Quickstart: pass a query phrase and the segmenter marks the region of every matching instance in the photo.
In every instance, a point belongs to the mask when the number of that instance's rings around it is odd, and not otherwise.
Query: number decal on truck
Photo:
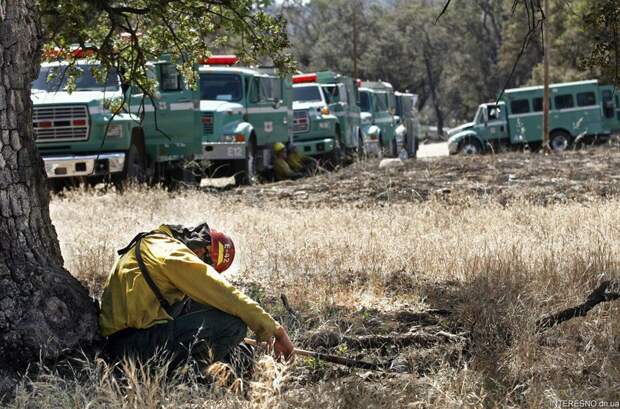
[[[227,156],[231,158],[237,158],[242,157],[244,156],[242,147],[228,147],[227,150]]]

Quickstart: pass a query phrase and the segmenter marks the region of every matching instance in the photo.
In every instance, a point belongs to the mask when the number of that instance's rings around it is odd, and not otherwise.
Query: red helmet
[[[212,229],[210,230],[211,244],[211,250],[210,254],[211,260],[216,271],[220,272],[220,273],[228,269],[233,262],[235,254],[235,248],[232,239],[228,236],[221,232]]]

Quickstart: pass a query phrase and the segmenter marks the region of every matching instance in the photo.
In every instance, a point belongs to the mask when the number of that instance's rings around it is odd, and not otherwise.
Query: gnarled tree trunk
[[[63,352],[95,339],[97,335],[96,308],[85,288],[63,268],[63,262],[55,230],[49,217],[49,201],[42,161],[38,154],[33,140],[32,107],[30,96],[30,85],[38,70],[41,44],[40,26],[34,0],[0,0],[0,396],[11,387],[10,379],[28,364],[40,358],[53,359]]]

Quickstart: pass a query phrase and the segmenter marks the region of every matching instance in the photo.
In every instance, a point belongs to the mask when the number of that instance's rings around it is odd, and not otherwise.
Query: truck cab
[[[73,66],[61,61],[42,64],[38,77],[32,84],[33,118],[34,134],[37,147],[44,161],[47,175],[49,179],[78,177],[92,179],[108,179],[123,180],[130,177],[142,182],[158,173],[161,177],[174,168],[180,169],[184,161],[193,159],[194,155],[199,153],[200,145],[195,133],[198,121],[192,100],[192,91],[186,88],[174,65],[166,61],[150,63],[150,74],[160,83],[153,102],[136,89],[122,84],[119,75],[114,70],[106,74],[103,82],[95,78],[97,70],[102,69],[97,62],[89,60],[77,60]],[[70,93],[69,86],[69,74],[72,70],[76,74],[75,87]],[[178,125],[175,119],[183,117],[185,126]],[[172,88],[172,78],[176,81]]]
[[[292,121],[292,117],[289,113],[292,107],[290,87],[286,79],[275,75],[274,70],[236,66],[238,58],[234,56],[211,56],[199,68],[200,107],[202,128],[202,158],[210,161],[214,176],[234,175],[238,183],[251,183],[258,173],[270,169],[272,160],[271,148],[274,143],[279,142],[285,143],[290,141],[289,125]]]
[[[393,156],[397,156],[397,149],[395,137],[396,121],[395,114],[395,101],[394,92],[391,84],[384,82],[361,82],[359,90],[360,98],[361,120],[362,131],[364,136],[364,141],[366,152],[382,156],[387,153]]]
[[[395,130],[395,134],[399,156],[410,157],[416,157],[419,143],[419,139],[421,131],[418,112],[416,107],[417,103],[417,95],[408,93],[395,92],[396,106],[396,118],[397,126]]]
[[[448,149],[450,154],[460,153],[467,154],[481,154],[486,148],[486,144],[493,142],[502,141],[509,137],[505,102],[491,103],[481,104],[478,108],[474,117],[473,121],[452,129],[448,131]]]
[[[328,106],[329,104],[323,89],[317,81],[317,74],[299,74],[292,77],[293,86],[293,141],[299,150],[306,155],[317,157],[325,157],[332,156],[337,163],[340,159],[342,149],[340,136],[337,132],[337,117],[333,115]]]
[[[317,72],[317,80],[321,87],[326,100],[327,105],[331,113],[337,117],[336,132],[341,149],[347,154],[359,153],[363,148],[363,136],[361,130],[361,120],[360,116],[361,112],[358,104],[359,98],[355,81],[349,77],[329,71]]]

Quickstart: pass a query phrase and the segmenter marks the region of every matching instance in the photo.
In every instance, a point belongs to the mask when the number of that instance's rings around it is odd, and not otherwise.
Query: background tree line
[[[542,37],[540,31],[539,1],[491,0],[453,0],[446,13],[435,23],[445,2],[441,0],[394,0],[390,1],[354,0],[291,0],[281,4],[281,10],[288,22],[292,51],[302,71],[329,69],[364,79],[391,81],[396,89],[417,93],[424,122],[449,127],[461,121],[472,118],[479,103],[493,100],[504,87],[515,87],[542,83]],[[551,80],[557,82],[597,78],[613,82],[617,65],[616,48],[617,37],[618,5],[614,0],[599,1],[595,6],[589,0],[551,0],[550,26],[552,35]],[[357,73],[353,70],[357,58]],[[356,37],[357,47],[352,46]]]

